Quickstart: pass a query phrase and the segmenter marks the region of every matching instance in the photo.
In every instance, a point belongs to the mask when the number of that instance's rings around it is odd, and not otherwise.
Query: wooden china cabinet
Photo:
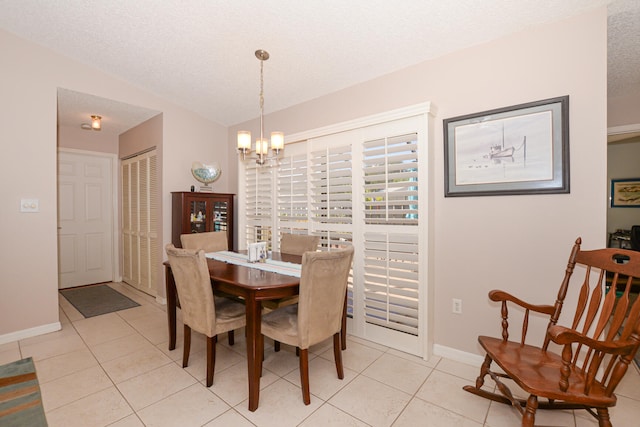
[[[227,231],[228,244],[229,250],[234,250],[234,194],[222,193],[190,192],[172,192],[172,243],[177,247],[181,247],[180,234],[219,231]]]

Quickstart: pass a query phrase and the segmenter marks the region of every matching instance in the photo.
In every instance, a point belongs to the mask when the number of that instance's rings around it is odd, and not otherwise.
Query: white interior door
[[[58,157],[58,236],[59,256],[58,261],[59,289],[109,281],[113,281],[113,217],[112,158],[101,155],[60,151]]]

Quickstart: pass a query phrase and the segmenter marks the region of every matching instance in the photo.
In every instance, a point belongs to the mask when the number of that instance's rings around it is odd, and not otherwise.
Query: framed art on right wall
[[[611,207],[633,207],[640,208],[640,178],[631,178],[629,179],[611,179],[611,192],[610,196],[611,200]]]
[[[569,96],[565,96],[444,119],[445,197],[569,193]]]

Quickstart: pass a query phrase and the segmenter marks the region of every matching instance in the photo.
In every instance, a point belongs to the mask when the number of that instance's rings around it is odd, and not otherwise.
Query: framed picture
[[[444,120],[445,197],[565,193],[569,193],[569,97],[565,96],[456,117]]]
[[[611,179],[611,207],[633,207],[640,208],[640,178],[634,178],[630,179]]]

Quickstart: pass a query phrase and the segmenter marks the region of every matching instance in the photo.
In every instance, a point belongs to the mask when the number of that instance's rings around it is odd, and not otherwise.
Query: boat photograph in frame
[[[631,207],[640,208],[640,178],[634,178],[630,179],[611,179],[611,207]]]
[[[564,96],[451,118],[444,120],[445,197],[569,193],[569,96]]]

